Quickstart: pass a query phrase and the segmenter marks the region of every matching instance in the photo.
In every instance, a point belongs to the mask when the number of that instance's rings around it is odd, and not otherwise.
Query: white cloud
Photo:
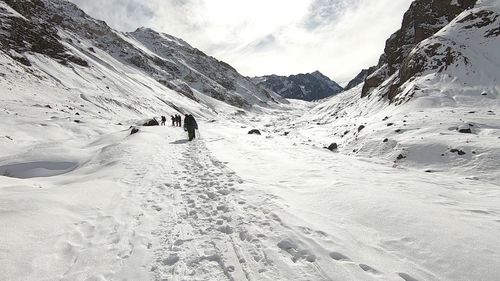
[[[375,64],[383,50],[386,39],[399,28],[403,14],[413,0],[293,0],[151,0],[147,1],[135,0],[71,0],[79,5],[91,15],[107,21],[113,27],[126,31],[145,26],[183,38],[192,45],[232,65],[244,75],[289,74],[319,70],[335,80],[345,83],[362,69]]]

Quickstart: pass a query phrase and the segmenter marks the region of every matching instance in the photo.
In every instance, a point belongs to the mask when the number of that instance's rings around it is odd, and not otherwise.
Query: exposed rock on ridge
[[[283,97],[292,99],[296,99],[310,101],[318,100],[332,96],[343,91],[342,87],[318,71],[311,73],[301,74],[286,76],[271,75],[253,78],[253,81],[266,88],[277,93]]]
[[[411,77],[414,71],[407,68],[400,72],[401,69],[407,65],[408,56],[416,45],[433,35],[448,24],[463,11],[472,8],[477,0],[420,0],[412,3],[409,10],[405,14],[403,20],[401,29],[396,32],[387,40],[385,49],[379,60],[377,67],[371,71],[365,80],[361,97],[367,96],[376,88],[384,84],[380,95],[387,96],[392,102],[399,92],[398,88]],[[432,52],[432,47],[428,51]]]

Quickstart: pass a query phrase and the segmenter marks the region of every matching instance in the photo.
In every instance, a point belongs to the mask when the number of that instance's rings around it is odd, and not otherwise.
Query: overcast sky
[[[385,44],[385,40],[400,27],[403,15],[413,0],[105,0],[71,0],[92,16],[104,20],[112,27],[121,31],[132,31],[139,27],[144,26],[179,37],[210,55],[230,63],[244,75],[251,76],[270,74],[288,75],[318,70],[340,83],[345,84],[363,68],[376,64]]]

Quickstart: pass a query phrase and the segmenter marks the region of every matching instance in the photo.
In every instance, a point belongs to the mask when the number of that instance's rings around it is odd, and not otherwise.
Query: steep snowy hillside
[[[292,75],[287,77],[285,76],[272,75],[252,78],[254,82],[272,91],[277,93],[283,97],[291,99],[296,99],[308,101],[320,100],[321,99],[332,96],[339,93],[343,90],[342,87],[318,71],[312,73]]]
[[[465,0],[461,1],[451,0],[424,0],[413,2],[409,9],[404,16],[401,29],[396,32],[387,40],[384,52],[380,58],[377,66],[372,69],[365,81],[362,92],[362,98],[368,95],[376,89],[385,88],[378,94],[392,98],[398,91],[398,87],[406,81],[400,78],[400,70],[409,54],[415,46],[435,33],[445,26],[464,10],[471,8],[475,4],[477,0]],[[391,82],[383,83],[390,78]]]
[[[2,2],[2,32],[0,36],[1,48],[10,56],[28,67],[32,64],[26,54],[43,54],[71,68],[71,63],[91,68],[95,65],[88,63],[100,59],[103,55],[111,57],[125,67],[132,67],[138,69],[145,75],[151,77],[168,88],[176,91],[195,101],[203,102],[205,95],[241,108],[248,108],[254,105],[264,106],[275,105],[281,99],[275,94],[253,84],[249,79],[242,76],[233,68],[225,63],[207,55],[180,39],[144,28],[139,29],[131,33],[122,33],[112,30],[103,22],[91,18],[72,3],[62,0],[31,0],[27,1],[10,0]]]
[[[466,9],[437,32],[414,46],[402,45],[396,48],[406,52],[400,59],[401,66],[394,73],[388,72],[382,76],[377,76],[391,65],[385,64],[362,84],[319,105],[303,120],[319,124],[307,130],[307,134],[321,135],[323,143],[337,142],[341,151],[351,154],[374,157],[381,157],[394,162],[394,166],[407,165],[429,172],[455,171],[460,177],[485,180],[494,182],[500,180],[500,171],[497,160],[500,156],[500,75],[500,48],[500,6],[499,1],[479,1],[474,7]],[[414,3],[405,17],[405,23],[416,7],[425,1],[419,1]],[[451,2],[449,7],[441,7],[445,11],[453,11],[457,2]],[[375,88],[371,82],[375,77],[384,78]],[[392,36],[385,50],[395,47]],[[427,1],[430,6],[438,5],[444,1]],[[359,99],[361,92],[366,93],[366,98]]]

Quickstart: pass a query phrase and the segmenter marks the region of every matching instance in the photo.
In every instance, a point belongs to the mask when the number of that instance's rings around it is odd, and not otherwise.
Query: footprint
[[[217,230],[223,233],[228,234],[228,235],[233,233],[233,229],[228,225],[224,225],[226,226],[221,226],[217,228]]]
[[[360,268],[366,272],[368,272],[373,274],[377,274],[381,273],[377,270],[365,264],[359,264]]]
[[[351,261],[351,259],[344,255],[340,253],[336,252],[331,252],[329,255],[331,258],[337,261]]]
[[[294,263],[301,259],[304,259],[309,262],[315,262],[317,258],[316,257],[316,256],[306,249],[299,249],[298,245],[294,242],[290,240],[286,239],[281,241],[277,244],[279,248],[287,252],[292,256],[292,260]]]
[[[477,209],[473,209],[469,210],[466,210],[472,213],[486,215],[490,215],[492,214],[488,211]]]
[[[399,276],[406,281],[417,281],[419,280],[415,278],[406,273],[398,273]]]
[[[291,250],[292,249],[296,249],[297,247],[297,245],[293,242],[289,240],[282,240],[276,245],[281,249],[287,251]]]
[[[162,208],[156,205],[152,205],[151,208],[152,208],[157,211],[158,211],[158,212],[162,210]]]
[[[179,256],[176,254],[171,254],[161,262],[165,265],[173,266],[171,265],[173,265],[179,261]]]

